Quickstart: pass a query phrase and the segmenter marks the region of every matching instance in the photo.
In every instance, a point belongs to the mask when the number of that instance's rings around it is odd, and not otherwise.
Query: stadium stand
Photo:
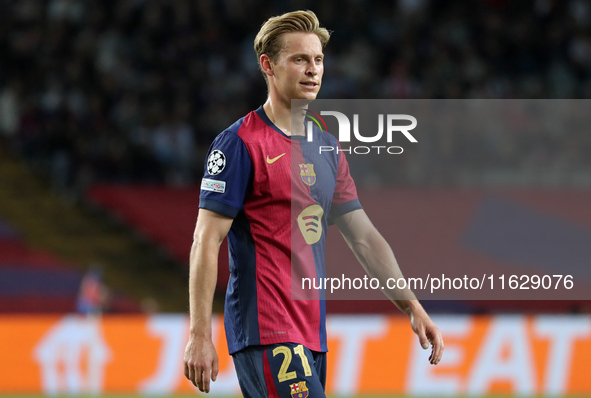
[[[41,176],[60,196],[85,202],[89,195],[169,252],[178,264],[186,264],[197,207],[195,184],[201,178],[206,150],[216,134],[264,101],[266,91],[252,48],[254,35],[265,18],[296,8],[315,10],[323,24],[335,32],[326,51],[326,73],[321,94],[322,98],[589,98],[591,94],[591,6],[584,0],[552,1],[483,0],[468,2],[444,2],[433,0],[370,1],[366,0],[285,1],[255,0],[236,1],[82,0],[12,0],[0,2],[0,145]],[[587,134],[574,140],[552,133],[535,142],[526,134],[514,134],[505,146],[492,144],[486,132],[478,130],[467,136],[453,135],[423,143],[433,153],[445,153],[440,162],[432,162],[420,174],[402,166],[381,179],[357,178],[359,187],[376,186],[386,189],[512,186],[533,189],[547,185],[540,175],[558,175],[550,186],[570,198],[569,188],[588,189],[591,185],[591,137]],[[114,232],[103,224],[91,224],[105,235],[94,241],[93,249],[110,260],[109,278],[140,297],[134,276],[153,268],[153,285],[167,276],[178,281],[185,269],[162,261],[132,245],[107,236]],[[67,244],[39,236],[40,245],[82,264],[93,256],[81,237]],[[167,307],[184,310],[183,283],[171,283],[151,290],[171,304]],[[584,177],[574,180],[559,177],[577,168]],[[515,173],[536,170],[514,184]],[[112,252],[135,247],[129,255]],[[485,156],[474,156],[474,149],[484,149]],[[51,235],[49,226],[38,235]],[[140,188],[137,184],[147,184],[158,188]],[[34,221],[18,218],[30,227]],[[530,198],[525,201],[543,204]]]
[[[13,228],[0,219],[0,312],[7,313],[58,313],[75,312],[77,298],[83,273],[64,262],[51,253],[32,248],[25,242]],[[128,298],[120,294],[114,294],[109,303],[109,311],[116,312],[133,312],[138,311],[138,305]]]
[[[0,116],[0,132],[20,156],[50,177],[55,187],[80,194],[95,181],[158,183],[186,185],[197,181],[202,173],[204,156],[214,136],[264,101],[266,90],[251,46],[261,21],[292,8],[312,8],[334,33],[326,50],[326,72],[321,93],[322,98],[589,98],[591,94],[591,44],[589,40],[591,13],[588,1],[486,0],[454,3],[422,0],[387,1],[349,0],[277,2],[262,0],[207,2],[178,1],[22,0],[0,3]],[[551,134],[533,146],[527,134],[514,135],[512,145],[487,145],[485,131],[475,132],[475,139],[451,135],[445,140],[433,141],[434,150],[447,153],[446,161],[429,170],[428,178],[414,180],[412,174],[402,174],[394,181],[399,186],[441,186],[459,179],[456,170],[475,170],[512,165],[527,167],[530,163],[553,166],[565,161],[581,162],[589,168],[589,139],[579,146]],[[469,157],[467,149],[485,144],[489,157]]]
[[[60,312],[74,310],[75,287],[89,267],[100,266],[104,272],[103,281],[112,293],[112,300],[107,312],[136,312],[141,310],[141,304],[144,299],[158,302],[158,309],[183,311],[186,285],[185,278],[186,272],[174,270],[170,260],[157,249],[150,246],[103,214],[87,207],[73,204],[51,191],[45,182],[36,177],[0,146],[0,213],[2,237],[0,247],[0,261],[2,272],[0,296],[4,290],[20,294],[21,305],[14,301],[3,301],[3,311],[24,310],[31,312],[43,311]],[[48,291],[57,294],[58,286],[62,286],[64,300],[60,303],[52,299],[45,301],[39,298]],[[41,276],[52,282],[46,286],[39,285]],[[38,287],[40,296],[33,294]]]

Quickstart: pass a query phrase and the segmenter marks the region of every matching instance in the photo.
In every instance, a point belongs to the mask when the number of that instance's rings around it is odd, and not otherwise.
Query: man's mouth
[[[305,86],[310,88],[314,88],[318,86],[318,83],[314,82],[301,82],[303,83],[299,83]]]

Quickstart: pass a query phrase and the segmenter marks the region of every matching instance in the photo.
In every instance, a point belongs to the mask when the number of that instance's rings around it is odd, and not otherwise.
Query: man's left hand
[[[443,354],[444,348],[443,338],[441,333],[433,321],[429,317],[425,311],[421,311],[417,314],[411,314],[411,322],[412,330],[418,335],[420,343],[423,349],[428,349],[430,344],[432,347],[432,351],[429,360],[431,364],[436,365],[440,362]]]

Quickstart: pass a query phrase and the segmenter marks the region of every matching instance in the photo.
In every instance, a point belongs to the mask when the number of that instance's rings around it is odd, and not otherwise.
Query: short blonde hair
[[[314,12],[308,10],[304,11],[296,11],[273,17],[269,19],[263,24],[254,41],[254,48],[259,61],[262,54],[268,55],[272,62],[276,63],[284,44],[281,36],[286,33],[299,32],[313,33],[317,35],[320,40],[323,49],[328,42],[330,37],[329,31],[325,28],[320,26],[320,23]],[[267,75],[263,73],[263,74],[267,81]]]

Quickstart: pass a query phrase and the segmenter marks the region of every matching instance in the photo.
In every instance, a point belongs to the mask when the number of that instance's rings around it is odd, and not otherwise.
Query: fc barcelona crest
[[[302,180],[306,185],[311,186],[316,182],[316,175],[314,171],[314,165],[312,164],[299,164],[300,170],[300,175]]]
[[[306,386],[306,382],[304,381],[300,381],[302,382],[295,383],[290,385],[291,393],[292,398],[307,398],[309,394],[309,390]]]

